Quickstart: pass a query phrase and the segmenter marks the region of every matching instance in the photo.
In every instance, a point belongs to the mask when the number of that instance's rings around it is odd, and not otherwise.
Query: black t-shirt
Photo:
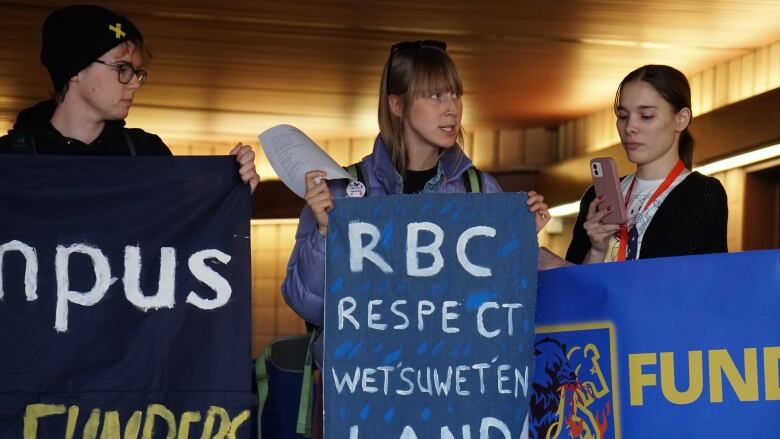
[[[404,180],[403,194],[412,194],[422,192],[426,183],[432,179],[436,174],[438,170],[438,165],[428,170],[418,171],[406,170]]]

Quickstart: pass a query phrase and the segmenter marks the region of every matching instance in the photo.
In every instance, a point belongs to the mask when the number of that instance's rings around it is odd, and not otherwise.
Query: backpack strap
[[[467,193],[482,193],[484,189],[483,184],[483,180],[482,173],[475,166],[471,166],[462,174],[463,184]]]
[[[303,372],[303,377],[296,429],[296,433],[302,435],[307,438],[311,438],[311,427],[313,415],[314,386],[312,379],[312,366],[313,358],[312,345],[321,331],[318,328],[311,332]]]
[[[306,335],[307,339],[305,344],[306,350],[305,356],[301,365],[302,375],[299,403],[296,425],[296,433],[307,438],[311,437],[311,428],[313,413],[314,389],[312,378],[313,368],[313,358],[312,345],[314,341],[321,332],[320,327],[316,327]],[[258,433],[258,439],[262,439],[262,423],[263,411],[269,394],[269,378],[267,362],[272,362],[274,354],[273,346],[288,339],[300,339],[300,335],[280,338],[271,342],[255,362],[254,370],[258,393],[258,417],[257,421]],[[294,355],[283,360],[284,367],[291,367],[292,363],[297,370],[299,357]],[[297,345],[294,349],[300,349]],[[282,345],[283,350],[286,345]]]
[[[353,179],[358,180],[359,180],[359,163],[355,163],[345,167],[343,168],[351,175]]]
[[[463,183],[467,193],[483,193],[484,188],[482,172],[472,165],[462,175]],[[366,188],[366,196],[368,196],[368,186],[363,173],[361,163],[358,162],[350,165],[344,168],[354,179],[362,183]]]
[[[369,186],[365,178],[365,176],[362,170],[362,166],[360,162],[349,165],[344,168],[352,177],[353,179],[362,183],[365,188],[365,192],[364,196],[367,197],[369,196]]]
[[[17,130],[11,130],[8,134],[13,153],[18,154],[37,154],[37,151],[35,143],[35,138],[31,135],[25,134]]]
[[[262,416],[265,403],[267,399],[269,389],[268,384],[268,377],[266,361],[271,359],[272,353],[272,346],[269,344],[261,355],[255,362],[255,377],[257,385],[259,402],[257,423],[258,425],[258,439],[262,439]]]

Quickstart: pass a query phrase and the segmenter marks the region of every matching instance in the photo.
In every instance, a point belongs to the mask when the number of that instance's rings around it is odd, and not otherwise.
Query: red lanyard
[[[651,196],[637,215],[645,211],[660,195],[666,191],[685,168],[684,162],[680,159],[669,173],[661,184]],[[626,224],[621,224],[619,234],[619,245],[617,261],[625,261],[627,252],[628,228]],[[625,197],[625,206],[627,211],[630,199],[636,179],[636,174],[631,182]]]

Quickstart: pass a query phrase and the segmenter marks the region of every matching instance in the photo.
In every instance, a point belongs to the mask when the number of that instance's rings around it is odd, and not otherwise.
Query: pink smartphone
[[[627,222],[627,217],[622,190],[618,176],[617,166],[612,158],[595,158],[590,161],[590,167],[592,179],[596,195],[604,198],[598,209],[604,209],[612,205],[613,211],[604,217],[602,221],[608,224],[623,224]]]

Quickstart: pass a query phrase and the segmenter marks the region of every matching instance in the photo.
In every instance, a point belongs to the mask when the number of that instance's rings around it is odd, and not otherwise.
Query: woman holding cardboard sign
[[[566,258],[570,262],[587,263],[722,252],[727,252],[726,231],[728,214],[726,193],[717,179],[691,171],[693,139],[687,129],[692,119],[690,88],[686,77],[676,69],[663,65],[646,65],[628,74],[619,85],[615,99],[616,127],[629,160],[636,165],[636,173],[624,177],[620,182],[628,220],[625,224],[614,224],[604,220],[621,206],[606,205],[604,197],[597,197],[592,186],[581,199],[580,210]]]
[[[399,42],[392,46],[382,74],[379,97],[379,120],[380,132],[375,141],[373,152],[358,163],[346,168],[356,179],[348,184],[341,180],[325,181],[325,172],[313,171],[306,174],[306,205],[303,210],[296,235],[296,244],[290,259],[282,289],[285,300],[305,321],[322,327],[324,318],[325,256],[325,237],[334,197],[354,197],[425,193],[501,192],[501,188],[492,176],[476,170],[461,148],[464,137],[461,122],[463,107],[461,99],[463,87],[454,63],[446,51],[446,43],[438,41]],[[548,222],[549,216],[541,195],[529,191],[527,204],[535,216],[537,232]],[[316,362],[322,364],[322,345],[319,339],[313,346]],[[316,410],[316,416],[321,416],[322,410]]]
[[[461,118],[463,108],[461,98],[463,87],[454,63],[446,51],[446,43],[439,41],[400,42],[393,45],[383,71],[380,87],[379,122],[380,132],[376,139],[373,152],[359,163],[348,168],[357,178],[347,185],[344,180],[325,181],[323,172],[313,171],[306,174],[307,190],[304,197],[307,203],[302,212],[296,236],[296,245],[291,255],[282,289],[286,301],[305,321],[321,326],[323,322],[323,298],[325,267],[325,237],[334,197],[429,193],[500,192],[501,188],[491,175],[476,170],[461,148],[463,137]],[[542,196],[529,191],[527,204],[535,215],[537,231],[550,219]]]

